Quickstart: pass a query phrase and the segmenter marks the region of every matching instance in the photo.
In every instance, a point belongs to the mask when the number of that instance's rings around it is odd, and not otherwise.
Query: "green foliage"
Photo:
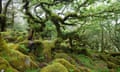
[[[4,14],[0,14],[0,17],[4,17]]]
[[[25,53],[28,53],[29,49],[23,44],[22,44],[20,45],[19,46],[19,50]]]
[[[57,36],[56,29],[52,22],[51,21],[47,21],[46,24],[46,25],[43,32],[41,34],[42,36],[48,38],[53,39]]]
[[[69,69],[69,72],[74,72],[74,69]]]
[[[79,55],[78,57],[81,63],[82,63],[86,66],[90,68],[93,68],[93,64],[92,60],[88,57],[84,55]]]
[[[26,15],[28,15],[23,18],[24,16],[18,13],[21,10],[15,9],[10,9],[13,3],[13,8],[15,8],[14,5],[16,6],[19,2],[11,3],[8,8],[7,15],[5,15],[1,13],[0,15],[0,19],[1,23],[3,22],[0,26],[2,29],[2,24],[4,27],[4,19],[6,19],[5,24],[6,22],[6,25],[7,35],[0,36],[0,56],[6,60],[11,63],[11,65],[15,67],[19,70],[22,70],[22,68],[18,66],[18,65],[22,66],[24,71],[24,67],[28,67],[28,69],[24,72],[37,72],[40,70],[38,69],[33,69],[26,66],[23,60],[26,60],[27,62],[32,61],[29,63],[33,63],[37,68],[37,65],[29,58],[28,57],[32,55],[23,55],[28,53],[29,49],[27,48],[27,44],[21,44],[20,43],[19,48],[12,48],[12,45],[7,44],[7,43],[11,43],[15,44],[24,41],[28,36],[26,35],[29,35],[27,29],[33,29],[35,32],[33,37],[33,41],[34,40],[42,38],[40,42],[32,46],[36,49],[33,54],[34,59],[40,62],[46,62],[52,61],[52,63],[50,62],[51,64],[45,67],[41,66],[43,67],[42,72],[78,72],[81,70],[85,71],[86,70],[90,71],[86,68],[88,68],[92,70],[92,72],[109,72],[108,68],[106,67],[109,66],[115,68],[117,72],[119,72],[120,68],[116,68],[116,65],[118,61],[115,59],[110,58],[111,62],[106,62],[102,60],[99,60],[102,58],[98,58],[96,57],[100,57],[95,54],[98,51],[104,52],[104,51],[109,54],[111,52],[120,52],[120,18],[120,1],[118,0],[24,0],[27,2],[22,4],[23,5],[29,5],[23,8],[27,10],[23,10]],[[60,45],[56,46],[55,47],[56,41],[51,40],[56,39],[60,32],[61,36]],[[67,52],[68,50],[73,53],[71,54],[63,53],[56,53],[59,52]],[[17,16],[22,18],[24,22],[20,21],[18,17],[18,20],[16,16]],[[89,57],[93,57],[90,55],[94,55],[95,59],[94,61]],[[8,68],[7,72],[12,72],[12,68]],[[12,10],[12,12],[16,11],[15,14],[10,13]],[[14,19],[15,23],[11,21]],[[26,20],[27,18],[28,22],[27,24]],[[91,50],[87,49],[89,48],[93,49]],[[59,50],[54,50],[58,48]],[[74,57],[72,57],[72,54],[73,54]],[[9,46],[11,46],[11,47],[10,49]],[[22,33],[25,32],[27,33]],[[68,40],[71,39],[70,41]],[[6,40],[7,42],[4,41]]]
[[[42,61],[42,63],[45,59],[45,57],[43,55],[37,58],[38,61]]]
[[[107,64],[103,61],[99,59],[93,60],[92,58],[86,56],[81,54],[81,55],[75,55],[77,59],[80,61],[80,63],[82,63],[85,67],[87,67],[91,69],[91,72],[109,72],[109,69],[107,68]],[[94,52],[95,53],[95,52]],[[96,55],[96,54],[95,54]],[[102,67],[102,68],[101,68]]]
[[[116,72],[119,72],[120,71],[120,67],[118,67],[117,69],[116,67]]]
[[[13,72],[13,69],[11,68],[9,68],[5,71],[8,72]]]

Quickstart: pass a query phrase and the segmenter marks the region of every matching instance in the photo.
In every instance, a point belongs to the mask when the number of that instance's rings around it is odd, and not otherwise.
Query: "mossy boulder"
[[[1,32],[1,33],[3,37],[3,39],[4,37],[6,41],[11,42],[15,42],[17,38],[16,36],[15,38],[15,35],[13,31],[9,31],[5,32]]]
[[[33,42],[32,46],[29,46],[29,42],[30,41],[26,40],[23,42],[19,43],[19,47],[18,50],[23,53],[28,54],[28,50],[30,49],[34,49],[31,51],[35,56],[44,56],[45,57],[45,61],[50,61],[52,59],[52,55],[51,51],[53,47],[54,49],[55,45],[55,40],[45,40],[39,39],[41,40],[35,40],[31,42]],[[28,48],[31,47],[33,48]]]
[[[23,71],[27,69],[28,68],[37,68],[38,66],[35,62],[31,60],[29,56],[25,55],[20,52],[16,50],[8,50],[10,51],[5,51],[0,53],[0,57],[1,56],[8,61],[11,65],[11,66],[20,71]]]
[[[65,66],[60,63],[54,63],[52,64],[47,66],[40,70],[42,71],[39,72],[69,72]]]
[[[54,59],[61,58],[62,58],[68,61],[73,64],[76,64],[76,62],[71,56],[66,53],[55,53],[54,58]]]
[[[34,48],[35,49],[33,53],[35,54],[36,57],[36,55],[40,57],[43,56],[44,56],[45,60],[43,61],[50,62],[53,58],[52,53],[53,55],[52,50],[52,49],[56,48],[55,44],[57,40],[58,39],[50,40],[45,40],[39,39],[41,40],[34,40],[33,42],[33,46],[32,50]],[[30,41],[26,40],[23,42],[19,43],[19,48],[16,49],[23,53],[28,54],[29,47],[28,49],[29,42]]]
[[[34,68],[38,68],[37,62],[36,64],[33,60],[32,62],[32,59],[30,57],[22,53],[17,50],[13,49],[11,49],[2,37],[0,33],[0,56],[6,60],[7,60],[10,65],[14,68],[22,72],[26,70],[28,68],[32,68],[30,69]]]
[[[11,43],[7,43],[7,46],[12,49],[17,50],[19,48],[19,44]]]
[[[43,52],[42,53],[45,57],[46,61],[48,61],[49,62],[52,58],[52,52],[51,51],[53,47],[54,49],[55,45],[55,40],[44,40],[42,41],[43,47]]]
[[[6,60],[7,60],[10,65],[14,68],[18,70],[23,72],[25,69],[30,68],[37,68],[38,66],[36,63],[31,60],[29,56],[25,55],[22,53],[16,50],[9,48],[7,44],[3,39],[1,35],[0,36],[0,56]]]
[[[8,60],[2,59],[4,58],[0,57],[0,72],[4,71],[7,72],[18,72],[16,69],[12,68],[8,62],[6,61]]]
[[[53,62],[62,64],[63,65],[67,68],[68,71],[78,72],[82,72],[77,68],[78,67],[72,64],[68,61],[62,58],[59,59],[55,59]]]
[[[0,32],[0,51],[3,51],[8,50],[7,44],[6,43],[1,34]]]

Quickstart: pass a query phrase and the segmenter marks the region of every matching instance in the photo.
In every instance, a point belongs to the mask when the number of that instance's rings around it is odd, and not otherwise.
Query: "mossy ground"
[[[34,41],[35,45],[33,46],[37,49],[30,53],[28,52],[29,48],[27,48],[28,41],[26,40],[22,42],[18,43],[13,43],[7,42],[3,39],[1,35],[0,36],[0,71],[11,72],[120,72],[120,57],[118,56],[114,57],[109,55],[109,54],[102,53],[98,53],[94,51],[89,49],[85,49],[85,50],[82,48],[79,49],[79,53],[77,48],[76,50],[78,53],[71,52],[73,53],[68,52],[68,53],[64,51],[64,50],[62,47],[60,51],[54,51],[53,53],[52,49],[57,48],[55,45],[55,42],[56,40],[51,41],[47,40],[38,40]]]

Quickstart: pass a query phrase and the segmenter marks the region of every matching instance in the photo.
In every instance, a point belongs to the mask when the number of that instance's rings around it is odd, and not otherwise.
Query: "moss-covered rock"
[[[73,64],[76,64],[76,62],[71,56],[66,53],[55,53],[54,58],[55,59],[59,58],[63,58]]]
[[[42,71],[39,72],[69,72],[66,67],[63,67],[65,66],[59,63],[54,63],[52,64],[47,66],[40,70]]]
[[[51,41],[53,40],[44,40],[43,42],[42,40],[43,48],[43,52],[42,52],[45,57],[46,61],[50,62],[49,61],[52,59],[52,55],[51,51],[53,47],[54,49],[55,45],[55,40]]]
[[[6,60],[7,60],[10,65],[14,68],[18,70],[23,72],[24,71],[26,70],[24,69],[31,68],[37,68],[38,66],[36,63],[31,60],[29,56],[25,55],[22,53],[16,50],[9,48],[5,41],[3,39],[1,35],[0,36],[0,56]]]
[[[7,45],[9,48],[17,50],[19,48],[19,44],[11,43],[7,43]]]
[[[1,33],[3,37],[3,39],[4,37],[6,41],[11,42],[15,42],[17,38],[16,39],[15,35],[13,31],[8,31],[6,32],[1,32]]]
[[[78,66],[72,64],[68,61],[64,59],[60,58],[61,59],[57,59],[53,60],[52,64],[47,66],[42,69],[41,68],[41,72],[91,72],[91,70],[86,67]]]
[[[2,59],[4,58],[0,57],[0,72],[4,71],[7,72],[18,72],[16,69],[12,68],[8,62],[6,61],[8,60]]]
[[[45,57],[45,61],[49,62],[52,58],[52,56],[51,49],[55,47],[55,40],[45,40],[39,39],[41,40],[34,40],[32,46],[29,46],[29,41],[27,40],[23,42],[19,43],[19,48],[17,49],[23,53],[28,54],[28,50],[30,49],[34,49],[30,51],[32,52],[30,53],[32,53],[36,56],[41,57],[39,56],[44,56]],[[33,48],[28,48],[31,47]]]
[[[1,52],[0,50],[0,56],[9,62],[11,66],[20,71],[25,71],[25,69],[30,68],[37,68],[38,66],[36,63],[31,60],[29,56],[25,55],[22,53],[16,50],[12,49],[9,47],[8,46],[4,40],[3,41],[1,34],[0,37],[0,48]]]
[[[41,55],[45,57],[46,61],[51,60],[52,56],[51,51],[51,49],[55,47],[55,40],[45,40],[39,39],[41,40],[35,40],[33,41],[33,45],[34,51],[31,52],[38,56],[42,56]],[[18,50],[26,54],[27,54],[26,52],[26,48],[28,50],[31,48],[28,48],[29,42],[27,39],[26,41],[19,43],[19,47]]]
[[[1,34],[0,32],[0,51],[3,51],[8,50],[7,44],[6,43]]]
[[[31,60],[29,56],[25,55],[20,52],[16,50],[11,50],[9,51],[5,51],[0,53],[0,57],[1,56],[8,61],[11,65],[11,66],[20,71],[23,71],[28,68],[37,68],[38,66],[36,63]]]
[[[78,67],[72,64],[68,61],[62,58],[60,59],[56,59],[52,62],[55,62],[56,64],[56,62],[61,64],[65,66],[68,70],[69,71],[73,70],[71,71],[76,72],[82,72],[77,68]]]

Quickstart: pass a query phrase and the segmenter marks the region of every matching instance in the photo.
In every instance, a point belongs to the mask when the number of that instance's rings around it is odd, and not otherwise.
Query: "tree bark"
[[[6,19],[7,9],[9,5],[12,0],[8,0],[8,1],[5,6],[4,10],[3,10],[2,9],[2,0],[0,0],[0,13],[2,14],[4,15],[0,17],[0,26],[1,32],[5,31],[6,29]],[[3,11],[3,12],[3,13],[1,12]]]
[[[2,14],[2,0],[0,0],[0,14]],[[0,29],[1,29],[1,28],[2,22],[1,24],[2,20],[2,16],[0,16]],[[0,31],[1,31],[1,30],[0,30]]]
[[[31,28],[28,34],[30,34],[28,36],[28,40],[33,40],[34,30],[32,29]]]
[[[2,0],[0,0],[0,15],[2,12]]]

